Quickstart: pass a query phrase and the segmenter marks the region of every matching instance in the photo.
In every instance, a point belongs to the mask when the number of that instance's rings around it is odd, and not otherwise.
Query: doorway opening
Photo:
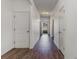
[[[50,35],[50,16],[40,16],[40,33],[41,35],[45,33]]]

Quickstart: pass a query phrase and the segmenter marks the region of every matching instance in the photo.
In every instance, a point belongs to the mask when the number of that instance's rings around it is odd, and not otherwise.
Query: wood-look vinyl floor
[[[64,59],[64,56],[61,52],[56,46],[53,40],[46,34],[45,33],[39,41],[38,39],[38,42],[36,44],[33,49],[28,49],[24,48],[26,49],[22,48],[19,48],[13,49],[4,55],[3,55],[1,59]]]
[[[47,55],[43,55],[35,51],[27,49],[24,49],[20,48],[22,49],[18,48],[17,49],[13,49],[7,53],[2,56],[1,55],[1,59],[64,59],[64,57],[59,50],[54,51],[54,54]]]
[[[5,54],[1,56],[1,59],[22,59],[23,57],[24,55],[25,57],[25,53],[26,55],[29,51],[29,49],[23,48],[15,48]]]

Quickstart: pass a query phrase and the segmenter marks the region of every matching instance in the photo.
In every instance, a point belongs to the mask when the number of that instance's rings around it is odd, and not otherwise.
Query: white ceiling
[[[39,11],[40,12],[44,12],[42,11],[47,12],[51,12],[54,8],[56,5],[58,1],[59,0],[34,0],[34,2],[36,6]]]

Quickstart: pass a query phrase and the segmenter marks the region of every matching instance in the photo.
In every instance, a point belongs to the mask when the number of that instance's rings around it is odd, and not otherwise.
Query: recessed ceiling
[[[47,12],[51,12],[55,7],[58,1],[59,0],[34,0],[34,2],[36,6],[39,11],[40,12],[44,12],[42,11]]]

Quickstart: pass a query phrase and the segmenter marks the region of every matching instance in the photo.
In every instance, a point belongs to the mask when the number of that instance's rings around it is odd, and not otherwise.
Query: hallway
[[[64,59],[64,56],[61,52],[56,46],[52,38],[51,37],[50,38],[48,34],[44,33],[45,34],[42,34],[41,38],[39,40],[36,44],[34,48],[33,49],[34,52],[37,52],[34,54],[38,57],[35,59]]]
[[[76,0],[1,0],[1,55],[2,59],[77,59],[76,55],[77,49],[76,45],[77,41],[76,42],[77,36],[77,27],[76,29],[77,25],[76,14],[77,14],[76,9]]]
[[[14,49],[6,54],[2,56],[2,59],[64,59],[64,56],[61,52],[56,46],[51,38],[51,37],[48,36],[48,34],[43,34],[37,43],[36,43],[34,48],[32,49],[34,50],[24,49],[20,48],[22,49]]]

